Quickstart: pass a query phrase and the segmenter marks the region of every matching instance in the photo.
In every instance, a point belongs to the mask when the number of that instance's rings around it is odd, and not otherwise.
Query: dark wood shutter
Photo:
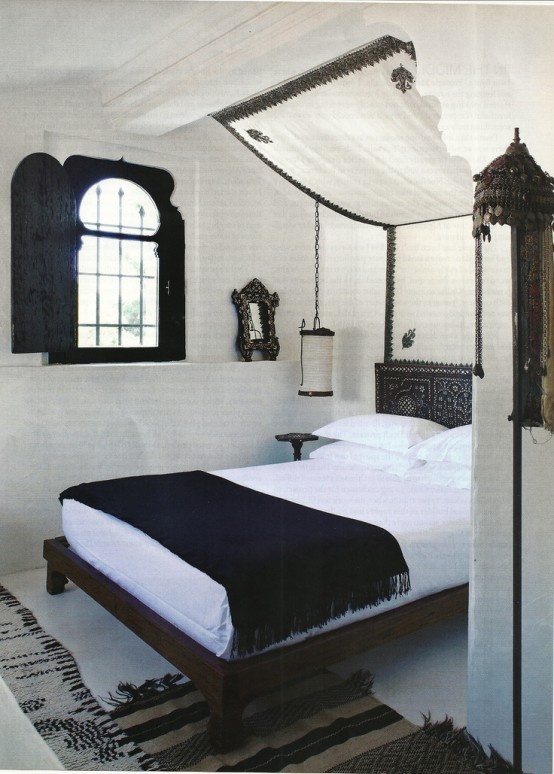
[[[76,275],[75,201],[67,173],[57,160],[45,153],[34,153],[23,159],[13,175],[11,193],[12,227],[12,349],[13,353],[61,351],[69,349],[74,345],[76,337]]]

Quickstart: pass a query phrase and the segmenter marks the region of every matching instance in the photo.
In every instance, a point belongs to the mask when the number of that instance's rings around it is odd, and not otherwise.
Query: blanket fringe
[[[337,593],[323,605],[309,607],[305,604],[288,620],[281,619],[279,627],[269,622],[255,629],[235,627],[233,638],[232,652],[234,656],[244,657],[285,641],[295,635],[302,634],[316,628],[321,628],[335,618],[344,617],[347,613],[357,611],[367,607],[374,607],[385,601],[405,595],[411,588],[409,571],[404,571],[385,579],[377,580],[363,590],[341,592]]]
[[[430,716],[423,715],[424,720],[423,731],[428,734],[438,739],[452,749],[455,753],[478,771],[487,774],[506,774],[515,772],[512,764],[505,760],[493,747],[489,745],[490,754],[486,753],[483,747],[465,728],[459,729],[455,728],[453,720],[447,716],[444,721],[432,722]]]
[[[131,683],[120,682],[114,694],[110,693],[107,698],[102,699],[105,703],[115,707],[125,706],[133,702],[147,699],[157,695],[174,686],[184,677],[181,673],[171,674],[169,673],[160,678],[146,680],[142,685],[136,686]]]

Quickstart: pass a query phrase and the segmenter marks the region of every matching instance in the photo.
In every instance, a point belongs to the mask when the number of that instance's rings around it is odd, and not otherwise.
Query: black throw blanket
[[[62,492],[59,500],[73,499],[117,517],[141,530],[178,556],[226,588],[235,635],[232,652],[236,655],[246,655],[293,635],[324,624],[332,618],[406,593],[410,589],[408,568],[396,539],[382,528],[317,510],[256,491],[202,470],[170,474],[139,476],[77,485]],[[183,589],[183,593],[194,593],[194,589]]]

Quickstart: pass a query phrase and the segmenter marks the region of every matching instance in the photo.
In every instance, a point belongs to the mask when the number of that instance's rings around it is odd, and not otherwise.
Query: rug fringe
[[[489,745],[490,754],[486,753],[483,747],[465,728],[459,729],[455,728],[453,720],[447,716],[444,721],[432,722],[430,716],[423,715],[424,720],[423,731],[428,734],[435,737],[448,746],[458,755],[465,760],[478,771],[488,774],[506,774],[515,772],[513,766],[496,751],[493,747]]]
[[[352,674],[347,681],[354,689],[365,695],[371,695],[373,692],[374,676],[369,670],[360,669],[360,670]]]
[[[162,677],[154,679],[147,679],[141,686],[136,686],[131,683],[120,682],[114,694],[110,693],[107,698],[101,698],[105,703],[115,707],[125,706],[135,701],[147,699],[159,694],[168,689],[174,687],[183,677],[181,673],[171,674],[168,673]]]

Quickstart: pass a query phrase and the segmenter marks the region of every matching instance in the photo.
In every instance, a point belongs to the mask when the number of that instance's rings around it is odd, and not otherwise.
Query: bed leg
[[[48,563],[47,568],[46,588],[48,593],[52,595],[61,594],[65,589],[66,584],[68,583],[68,579],[61,573],[55,570]]]
[[[244,738],[244,730],[242,719],[244,704],[239,701],[235,691],[231,691],[227,688],[224,692],[224,697],[213,700],[208,699],[210,714],[208,726],[208,732],[211,743],[218,752],[228,752],[239,746]]]

